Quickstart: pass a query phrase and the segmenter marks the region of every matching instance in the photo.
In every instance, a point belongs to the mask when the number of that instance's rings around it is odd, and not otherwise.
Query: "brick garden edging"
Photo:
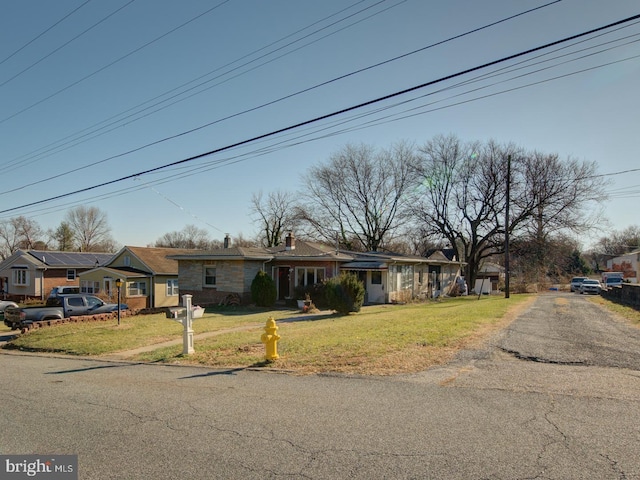
[[[45,321],[34,322],[28,326],[21,329],[21,333],[27,333],[31,331],[46,327],[54,326],[71,323],[100,322],[112,320],[117,320],[117,311],[107,313],[90,315],[74,316],[61,319],[43,320]],[[139,312],[136,310],[127,309],[119,311],[121,318],[135,315]]]

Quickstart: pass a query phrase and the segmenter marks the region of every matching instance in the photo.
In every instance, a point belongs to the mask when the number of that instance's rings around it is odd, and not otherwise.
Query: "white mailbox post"
[[[182,296],[183,307],[169,307],[166,313],[167,318],[170,318],[183,324],[183,355],[193,354],[195,352],[194,348],[194,344],[192,324],[192,295],[186,294]]]

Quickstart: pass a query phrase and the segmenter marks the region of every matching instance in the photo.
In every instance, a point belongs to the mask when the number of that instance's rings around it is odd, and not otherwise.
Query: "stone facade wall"
[[[250,287],[255,276],[262,268],[262,262],[256,261],[218,261],[205,263],[199,260],[190,261],[180,260],[179,265],[179,283],[180,295],[191,294],[193,305],[212,305],[221,303],[231,294],[237,294],[243,303],[251,302]],[[204,287],[204,266],[216,266],[216,287]]]
[[[193,291],[201,291],[203,287],[203,263],[200,261],[193,261],[179,260],[179,271],[178,275],[179,279],[179,289],[181,294],[185,294],[189,293],[193,295]]]

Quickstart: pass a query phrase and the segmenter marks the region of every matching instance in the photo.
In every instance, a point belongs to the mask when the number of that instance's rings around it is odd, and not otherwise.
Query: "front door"
[[[383,271],[379,270],[373,270],[369,272],[370,278],[370,282],[367,289],[368,293],[368,303],[374,303],[381,304],[385,303],[384,280]]]
[[[104,280],[103,289],[103,293],[110,299],[108,300],[113,300],[113,297],[112,293],[114,288],[113,279],[109,278],[105,278]]]
[[[290,287],[290,267],[278,267],[277,272],[278,300],[285,300],[286,298],[291,296]]]

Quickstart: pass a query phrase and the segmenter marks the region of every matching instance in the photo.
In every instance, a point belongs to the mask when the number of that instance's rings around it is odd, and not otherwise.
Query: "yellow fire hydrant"
[[[265,344],[266,350],[266,354],[265,356],[267,361],[275,360],[279,358],[277,351],[277,342],[281,337],[276,332],[278,328],[275,321],[273,317],[269,317],[264,328],[265,332],[261,337],[261,341]]]

